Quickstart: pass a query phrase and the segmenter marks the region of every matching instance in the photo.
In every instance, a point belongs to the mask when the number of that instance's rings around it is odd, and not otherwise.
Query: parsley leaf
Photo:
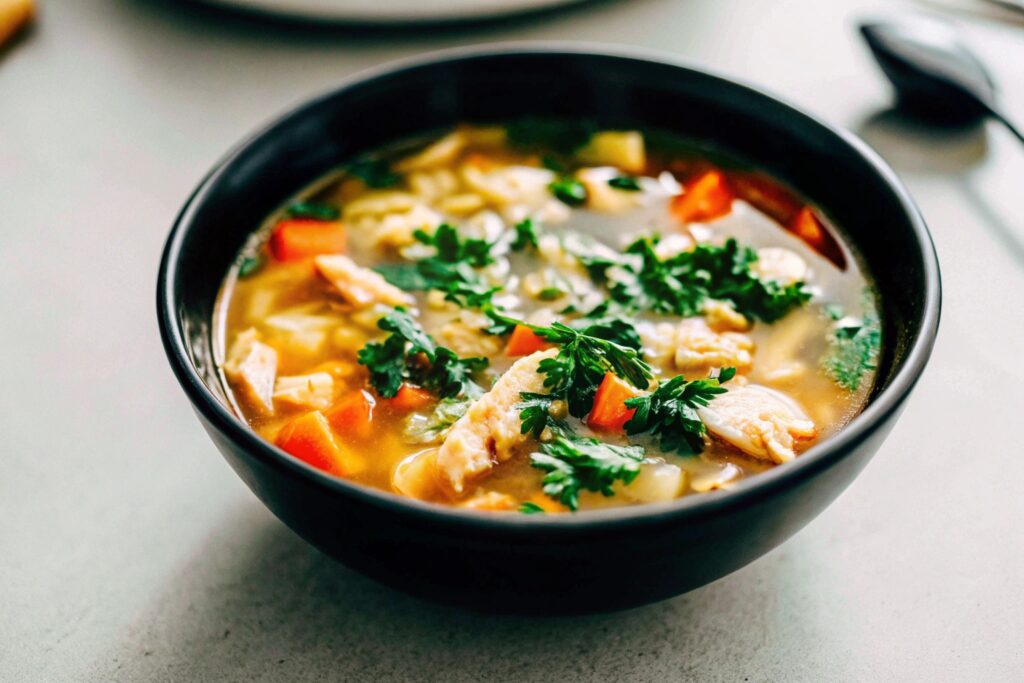
[[[630,191],[634,192],[642,190],[637,178],[628,176],[619,176],[608,180],[607,184],[613,188],[625,191]]]
[[[264,264],[264,258],[260,255],[248,256],[242,258],[238,267],[238,273],[239,277],[244,278],[251,276],[260,270]]]
[[[466,386],[465,394],[452,398],[447,398],[440,400],[431,414],[425,417],[414,413],[409,419],[403,432],[403,438],[413,443],[436,443],[443,439],[454,423],[466,413],[469,407],[482,391],[475,383]]]
[[[530,501],[524,501],[519,507],[518,511],[522,514],[532,515],[533,514],[544,514],[544,509],[540,506]]]
[[[843,318],[841,312],[834,310],[825,312],[830,317],[835,314],[840,315],[829,337],[829,351],[822,362],[826,373],[841,387],[849,391],[855,391],[859,389],[864,377],[874,371],[877,367],[881,344],[881,327],[877,311],[867,295],[863,319]]]
[[[370,188],[385,188],[394,186],[401,180],[401,176],[391,170],[389,163],[383,159],[358,159],[344,168],[348,174],[361,180]]]
[[[568,206],[582,206],[586,201],[588,196],[586,188],[581,182],[572,178],[564,177],[554,181],[549,185],[549,189],[556,198]]]
[[[491,250],[494,245],[484,240],[469,238],[461,238],[452,226],[442,223],[432,236],[419,229],[413,234],[420,243],[436,248],[436,255],[411,263],[382,265],[375,269],[389,282],[406,291],[420,291],[434,289],[444,292],[446,299],[467,308],[484,308],[500,288],[489,285],[475,269],[493,263]]]
[[[324,221],[337,220],[340,216],[340,212],[338,208],[327,204],[312,202],[298,202],[291,205],[287,210],[288,215],[294,218],[305,218]]]
[[[540,445],[540,452],[530,454],[531,466],[546,472],[541,484],[545,493],[575,511],[579,505],[579,494],[581,490],[600,492],[606,496],[614,496],[613,485],[618,480],[628,485],[638,476],[645,449],[638,446],[618,446],[606,443],[593,438],[567,435],[559,435],[551,441]]]
[[[633,310],[647,310],[659,313],[686,316],[698,315],[705,300],[713,299],[729,301],[739,313],[755,320],[773,322],[810,299],[810,293],[802,282],[785,285],[773,280],[761,279],[750,268],[757,259],[756,251],[748,247],[741,247],[731,238],[723,246],[703,245],[662,260],[655,251],[656,240],[645,238],[633,242],[617,260],[602,254],[585,254],[577,256],[596,281],[607,280],[612,300]]]
[[[684,376],[677,376],[660,384],[654,392],[626,400],[626,406],[635,409],[634,415],[625,425],[626,432],[631,435],[643,432],[649,432],[660,438],[660,449],[667,452],[676,451],[686,454],[700,453],[704,447],[704,436],[707,430],[697,412],[698,408],[706,406],[718,395],[727,391],[720,385],[735,377],[735,368],[724,368],[717,377],[686,382]]]
[[[528,248],[537,249],[539,240],[539,228],[531,218],[527,218],[514,226],[515,236],[509,247],[514,251],[522,251]]]
[[[460,358],[450,349],[437,345],[405,309],[397,307],[377,323],[379,328],[392,334],[381,342],[369,342],[358,353],[358,362],[368,368],[370,375],[370,383],[381,396],[387,398],[395,396],[403,383],[407,381],[423,387],[443,398],[455,397],[472,391],[474,386],[471,375],[487,367],[488,360],[482,357]]]

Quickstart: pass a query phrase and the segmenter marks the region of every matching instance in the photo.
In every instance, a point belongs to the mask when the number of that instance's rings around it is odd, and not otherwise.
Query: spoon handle
[[[1024,143],[1024,127],[1021,126],[1012,121],[1002,112],[990,108],[990,112],[993,118],[994,118],[1001,123],[1023,143]]]

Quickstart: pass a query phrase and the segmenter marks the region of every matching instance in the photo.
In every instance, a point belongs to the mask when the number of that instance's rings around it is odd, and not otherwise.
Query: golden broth
[[[750,368],[738,380],[777,390],[797,403],[816,426],[816,437],[798,442],[799,453],[838,430],[862,409],[874,378],[869,370],[854,392],[841,387],[822,367],[837,323],[826,306],[840,306],[846,319],[862,317],[874,303],[866,277],[853,253],[840,244],[842,269],[746,200],[736,197],[727,216],[683,226],[672,214],[674,177],[683,180],[709,165],[691,154],[685,161],[647,149],[643,169],[629,172],[647,178],[642,192],[610,197],[629,206],[599,206],[592,191],[587,206],[571,208],[533,193],[521,208],[505,202],[500,192],[481,193],[469,180],[478,169],[487,172],[516,165],[541,170],[541,155],[509,146],[497,130],[466,129],[456,152],[444,149],[445,139],[427,149],[439,158],[403,175],[396,188],[374,190],[342,170],[321,181],[302,197],[340,207],[347,239],[346,255],[365,267],[422,257],[422,245],[411,244],[408,223],[445,221],[465,233],[493,239],[527,214],[536,217],[548,236],[593,239],[618,251],[641,235],[688,235],[701,242],[720,243],[730,236],[755,248],[783,248],[798,255],[807,268],[806,281],[814,295],[811,301],[772,324],[757,322],[745,333],[754,346]],[[334,287],[318,273],[310,259],[283,262],[274,258],[267,246],[268,235],[285,215],[284,209],[257,231],[242,256],[263,262],[256,271],[240,277],[239,264],[227,275],[217,308],[217,345],[222,366],[236,340],[249,329],[277,353],[277,379],[323,371],[332,376],[331,403],[367,387],[367,370],[356,361],[359,348],[386,335],[375,326],[388,306],[353,307],[340,300]],[[373,411],[373,432],[363,438],[335,429],[333,434],[355,464],[345,476],[363,484],[394,492],[395,471],[439,446],[411,436],[431,418],[436,402],[411,413],[395,410],[379,399]],[[562,291],[581,285],[578,268],[560,268],[558,253],[544,255],[510,254],[486,275],[506,289],[497,296],[525,319],[545,324],[570,299],[602,300],[607,296],[592,282],[590,291],[549,301],[535,295],[538,283],[570,279]],[[563,509],[541,493],[543,473],[530,465],[529,455],[538,445],[531,439],[517,447],[513,456],[473,482],[462,496],[446,494],[431,484],[419,495],[425,499],[489,509],[512,509],[529,500],[552,512]],[[678,496],[722,488],[774,466],[772,461],[751,457],[720,438],[709,438],[703,454],[683,456],[661,452],[653,438],[597,434],[610,442],[641,444],[650,456],[683,472]],[[426,332],[461,355],[485,355],[491,362],[480,381],[484,389],[511,365],[503,338],[473,332],[474,314],[442,300],[436,292],[414,292],[413,310]],[[312,406],[275,399],[272,415],[258,409],[225,377],[235,410],[264,438],[273,442],[287,422],[310,411]],[[661,500],[634,494],[619,481],[614,497],[586,491],[580,496],[580,509]],[[640,327],[681,319],[644,312],[635,317]],[[683,373],[691,380],[707,372],[681,372],[652,361],[662,379]],[[396,169],[403,168],[407,153],[390,153]],[[587,166],[575,159],[574,168],[614,166],[606,160]],[[570,421],[582,434],[592,434],[582,421]],[[778,185],[787,202],[799,200]],[[417,154],[422,145],[401,148]],[[770,214],[778,204],[762,204]],[[366,204],[376,197],[380,207]]]

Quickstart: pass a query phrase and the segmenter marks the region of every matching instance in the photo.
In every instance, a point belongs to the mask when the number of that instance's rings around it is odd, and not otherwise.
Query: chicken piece
[[[265,415],[274,414],[273,393],[278,362],[277,350],[258,340],[258,332],[252,327],[239,334],[230,351],[224,366],[224,371],[235,392],[248,406]]]
[[[751,265],[751,269],[759,278],[776,281],[783,285],[789,285],[806,279],[808,272],[808,267],[805,261],[796,253],[788,249],[777,247],[766,247],[758,250],[758,260]]]
[[[524,204],[530,207],[541,207],[550,197],[548,187],[555,179],[555,175],[552,171],[528,166],[505,166],[489,171],[485,171],[469,164],[465,164],[460,167],[460,174],[463,182],[469,189],[478,193],[489,202],[497,206],[516,204]]]
[[[473,356],[491,356],[499,352],[502,348],[502,338],[484,333],[480,328],[472,326],[462,321],[457,320],[445,324],[439,332],[439,340],[443,345],[453,350],[458,355],[462,357]]]
[[[304,375],[279,377],[276,382],[273,394],[273,400],[292,406],[320,410],[324,410],[331,405],[334,395],[334,384],[333,377],[329,372],[324,371]]]
[[[531,354],[515,362],[507,372],[500,377],[491,390],[483,395],[472,404],[464,416],[457,421],[436,455],[440,477],[447,488],[456,495],[464,493],[466,481],[486,474],[496,463],[500,463],[511,457],[514,448],[529,438],[521,433],[521,421],[515,405],[521,401],[520,392],[542,392],[544,377],[536,369],[542,360],[555,357],[558,352],[556,348]]]
[[[637,325],[637,330],[641,338],[647,360],[658,367],[677,369],[685,373],[702,374],[713,368],[734,367],[741,372],[751,369],[753,342],[746,334],[728,331],[719,333],[713,330],[703,318],[688,318],[675,325],[668,323],[655,324],[644,322]]]
[[[393,306],[412,304],[414,300],[410,295],[386,281],[381,275],[369,269],[358,266],[352,259],[342,255],[322,255],[314,259],[315,266],[321,275],[326,278],[346,301],[358,308],[366,308],[378,303]]]
[[[741,371],[749,370],[752,364],[752,352],[754,345],[749,336],[736,332],[727,332],[717,333],[701,318],[690,318],[682,321],[676,329],[674,365],[677,369],[684,372],[706,371],[713,368],[734,367]]]
[[[707,427],[710,433],[753,457],[778,463],[788,462],[796,457],[795,447],[798,441],[812,439],[816,434],[815,425],[796,402],[779,392],[762,386],[750,384],[732,389],[716,397],[709,405],[698,410],[698,414]]]
[[[702,312],[709,326],[716,332],[732,331],[743,332],[750,330],[751,324],[749,320],[735,309],[728,301],[706,300],[702,307]]]

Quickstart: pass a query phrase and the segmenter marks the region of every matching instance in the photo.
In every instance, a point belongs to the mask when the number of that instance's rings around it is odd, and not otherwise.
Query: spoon
[[[931,20],[918,19],[913,21],[865,23],[860,26],[861,32],[883,72],[894,86],[899,106],[907,111],[923,118],[954,123],[973,123],[989,116],[1002,123],[1024,143],[1024,131],[1010,120],[998,107],[994,83],[986,68],[961,41],[955,31],[947,25]]]

